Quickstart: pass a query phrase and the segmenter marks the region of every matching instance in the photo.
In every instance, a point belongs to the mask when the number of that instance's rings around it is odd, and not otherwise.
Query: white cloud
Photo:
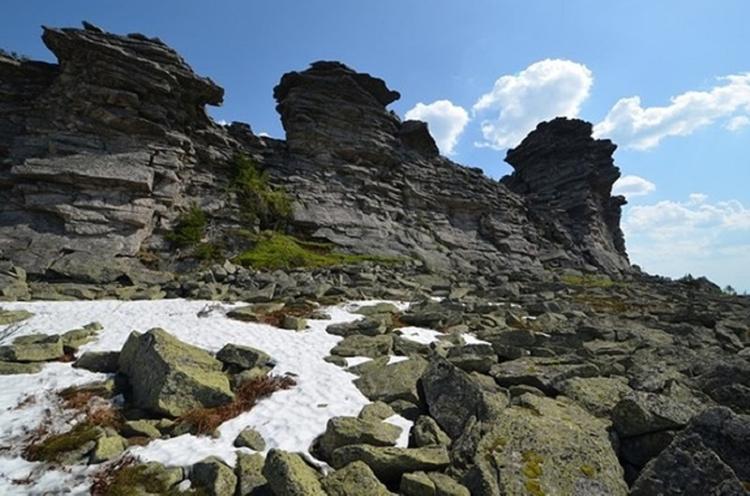
[[[750,258],[750,209],[737,200],[710,202],[706,194],[693,193],[686,202],[662,201],[654,204],[634,206],[626,209],[622,226],[625,233],[631,260],[651,272],[677,277],[690,273],[694,275],[705,275],[722,286],[728,284],[741,289],[750,290],[750,266],[747,262]]]
[[[750,123],[750,117],[744,115],[736,116],[729,120],[725,126],[726,129],[730,131],[735,132],[749,125]]]
[[[622,195],[628,198],[647,195],[655,190],[656,188],[655,184],[641,177],[633,175],[627,175],[620,178],[614,183],[612,193],[615,195]]]
[[[466,125],[469,121],[469,115],[465,109],[452,103],[450,100],[439,100],[429,104],[418,103],[405,114],[405,119],[421,120],[428,123],[430,133],[435,140],[438,147],[442,153],[450,156],[453,152],[456,144]]]
[[[669,105],[660,107],[642,107],[640,96],[636,96],[620,99],[612,108],[602,122],[595,125],[595,135],[610,138],[623,145],[642,150],[656,147],[665,137],[689,135],[699,128],[710,125],[719,119],[726,118],[738,113],[743,114],[750,114],[750,72],[719,78],[720,83],[707,91],[689,91],[671,98]],[[746,116],[740,114],[737,122],[733,118],[729,125],[742,126]]]
[[[547,59],[534,63],[515,75],[505,75],[497,79],[491,91],[481,96],[473,107],[474,114],[488,116],[482,121],[481,128],[485,141],[477,146],[488,146],[498,149],[503,149],[515,146],[540,122],[560,116],[573,117],[577,116],[581,106],[588,96],[594,80],[591,71],[584,65],[567,60],[553,59]]]

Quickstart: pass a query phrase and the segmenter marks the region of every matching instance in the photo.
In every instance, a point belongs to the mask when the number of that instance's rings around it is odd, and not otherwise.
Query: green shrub
[[[292,201],[283,188],[271,186],[268,179],[268,174],[264,171],[259,170],[255,162],[251,159],[244,155],[237,155],[234,160],[235,174],[232,184],[232,188],[237,194],[242,214],[245,221],[253,224],[258,222],[262,229],[281,229],[288,223],[292,213]]]
[[[254,247],[237,256],[234,261],[241,265],[265,270],[288,269],[302,267],[310,268],[352,264],[368,261],[383,263],[397,263],[400,259],[392,257],[346,254],[334,252],[331,245],[327,244],[302,241],[291,236],[271,231],[265,231],[257,238]]]
[[[206,214],[197,205],[193,204],[188,211],[179,216],[174,232],[166,234],[166,238],[179,248],[191,247],[200,243],[204,236],[207,223]]]

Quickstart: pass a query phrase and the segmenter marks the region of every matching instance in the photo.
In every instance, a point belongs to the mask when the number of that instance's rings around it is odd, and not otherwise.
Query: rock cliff
[[[338,62],[315,62],[307,70],[285,74],[274,91],[287,141],[256,137],[246,124],[218,125],[207,116],[204,106],[222,103],[223,90],[211,80],[197,75],[176,52],[159,40],[138,34],[114,35],[86,23],[84,29],[44,29],[43,41],[58,58],[58,65],[0,57],[0,140],[0,257],[29,273],[32,278],[98,283],[156,281],[162,277],[141,264],[143,252],[153,253],[161,262],[150,267],[174,271],[174,252],[164,237],[186,206],[195,203],[209,214],[213,236],[228,237],[226,229],[243,227],[237,213],[236,199],[225,193],[232,176],[231,160],[238,152],[250,156],[291,194],[294,204],[291,233],[332,244],[352,253],[398,256],[417,260],[422,270],[471,275],[543,274],[552,267],[599,269],[615,276],[630,270],[618,221],[622,197],[610,197],[611,185],[620,175],[612,160],[613,143],[591,138],[591,126],[583,121],[559,119],[542,124],[506,157],[517,172],[499,182],[441,156],[424,122],[402,121],[386,107],[401,96],[378,78],[355,71]]]

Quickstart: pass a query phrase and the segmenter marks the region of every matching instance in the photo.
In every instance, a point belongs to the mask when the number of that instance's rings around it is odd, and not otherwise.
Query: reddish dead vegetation
[[[192,410],[178,419],[179,422],[189,425],[195,434],[210,434],[222,423],[241,414],[253,408],[259,400],[269,396],[277,391],[288,389],[296,385],[296,381],[292,378],[287,376],[266,376],[260,378],[247,381],[238,386],[235,391],[235,399],[227,404],[211,408],[201,408]]]
[[[105,399],[112,394],[104,388],[96,386],[71,387],[62,390],[57,393],[62,401],[64,408],[74,410],[84,415],[87,423],[98,426],[118,428],[122,424],[123,420],[121,413],[111,402]]]
[[[56,361],[66,363],[74,362],[76,359],[75,351],[70,350],[66,351],[65,351],[63,355],[56,360]]]
[[[137,461],[133,455],[127,454],[112,463],[106,464],[103,468],[92,475],[92,484],[90,488],[90,492],[92,496],[103,496],[109,494],[112,487],[118,479],[118,475],[126,469],[135,466]]]
[[[291,304],[277,311],[264,314],[259,316],[260,322],[266,324],[280,328],[285,316],[291,316],[295,317],[308,318],[309,316],[315,309],[314,305],[303,303],[298,304]]]

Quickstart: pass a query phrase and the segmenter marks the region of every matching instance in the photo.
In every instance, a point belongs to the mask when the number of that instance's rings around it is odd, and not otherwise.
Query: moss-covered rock
[[[99,438],[104,437],[104,429],[85,423],[81,423],[73,427],[70,431],[50,436],[39,442],[34,444],[27,449],[27,455],[30,460],[58,463],[63,465],[85,463],[88,459],[89,454],[93,451]]]
[[[209,457],[193,465],[190,474],[190,479],[191,483],[198,487],[205,489],[210,496],[234,496],[237,483],[237,478],[233,469],[226,465],[223,461],[216,457]]]
[[[401,494],[405,496],[471,496],[468,489],[447,475],[436,472],[429,473],[421,472],[404,474],[401,480],[400,487]]]
[[[7,375],[30,374],[39,373],[42,369],[42,363],[23,363],[0,361],[0,375]]]
[[[240,432],[234,442],[234,446],[239,447],[245,447],[257,451],[263,451],[266,446],[265,440],[263,438],[255,429],[248,427]]]
[[[97,322],[92,322],[78,329],[73,329],[62,334],[63,345],[65,349],[76,350],[82,346],[94,340],[99,332],[103,329],[102,325]]]
[[[124,423],[121,429],[122,434],[127,437],[143,437],[157,439],[161,437],[161,432],[156,425],[158,421],[141,419],[142,420],[131,420]]]
[[[121,437],[117,435],[110,435],[101,437],[96,440],[96,444],[93,450],[90,454],[90,464],[96,464],[112,460],[121,454],[127,447],[126,441]]]
[[[103,496],[147,496],[158,495],[203,496],[200,491],[192,490],[185,492],[179,492],[175,486],[183,480],[183,470],[178,467],[168,467],[156,462],[125,466],[115,472],[112,479],[104,491]]]
[[[370,318],[364,318],[352,322],[348,322],[329,325],[326,329],[326,333],[345,337],[354,335],[375,336],[382,334],[386,331],[387,327],[385,321],[382,319]]]
[[[196,408],[214,407],[231,401],[234,397],[227,378],[222,372],[222,364],[206,351],[182,342],[162,329],[156,328],[144,334],[133,332],[126,342],[120,354],[118,363],[120,372],[127,376],[132,389],[132,399],[135,406],[157,413],[176,417]]]
[[[366,336],[354,334],[346,337],[337,344],[330,352],[333,355],[344,357],[349,357],[362,356],[374,358],[390,354],[393,342],[393,338],[389,335]]]
[[[392,494],[376,477],[372,470],[366,464],[356,461],[332,473],[322,481],[323,487],[326,492],[329,496],[353,496],[357,495],[378,496],[389,496]]]
[[[25,310],[5,310],[0,307],[0,326],[3,326],[12,324],[26,320],[32,317],[34,314]]]
[[[433,418],[425,415],[422,415],[417,418],[412,427],[410,432],[409,443],[409,447],[421,447],[433,445],[439,445],[450,446],[451,442],[451,438],[444,432]]]
[[[329,420],[325,432],[317,439],[317,446],[323,459],[328,460],[335,449],[344,446],[354,444],[367,444],[375,446],[394,446],[402,431],[400,427],[378,420],[368,420],[355,417],[334,417]]]
[[[380,367],[371,367],[364,369],[361,376],[353,382],[369,400],[389,402],[401,399],[417,404],[420,402],[417,384],[428,365],[427,361],[418,357],[412,357],[406,360]]]
[[[556,386],[561,382],[572,377],[591,377],[599,374],[599,370],[594,364],[584,363],[577,357],[523,357],[494,365],[490,368],[490,375],[502,386],[508,386],[524,384],[538,388],[548,394],[555,394],[559,392]]]
[[[493,423],[490,430],[482,437],[477,446],[474,467],[464,481],[476,496],[488,496],[497,494],[535,496],[558,494],[591,494],[626,495],[627,491],[622,469],[610,442],[607,421],[593,416],[567,398],[553,399],[526,394],[518,398],[518,404],[507,409]]]
[[[114,373],[118,371],[119,351],[86,351],[79,356],[73,364],[73,367],[80,368],[94,372],[107,373]]]
[[[253,347],[231,344],[227,344],[216,353],[216,358],[226,366],[236,370],[245,370],[265,366],[271,362],[271,357],[266,353]]]
[[[563,381],[559,386],[561,393],[577,402],[592,414],[601,417],[609,417],[613,409],[622,398],[632,391],[624,377],[576,377]]]
[[[270,494],[270,489],[262,493],[263,489],[268,489],[267,481],[262,472],[265,461],[264,457],[260,454],[250,454],[239,452],[237,456],[237,462],[235,468],[235,474],[237,477],[237,492],[238,496],[254,496],[262,494]]]
[[[620,435],[624,437],[635,436],[660,431],[678,429],[686,425],[693,415],[697,414],[697,406],[684,401],[678,401],[666,395],[636,391],[630,393],[617,403],[612,412],[612,420],[615,428]]]
[[[62,357],[64,353],[63,346],[63,341],[59,335],[32,334],[18,337],[14,340],[12,345],[0,347],[0,359],[7,361],[24,362],[39,362],[56,360]]]
[[[396,414],[391,406],[381,401],[375,401],[377,402],[370,403],[364,406],[358,415],[358,417],[364,420],[384,420]]]
[[[271,449],[268,453],[262,472],[274,494],[289,496],[326,496],[316,471],[311,467],[297,454],[275,449]]]
[[[400,479],[401,475],[407,472],[424,471],[435,471],[444,469],[450,462],[449,454],[447,448],[440,446],[434,446],[419,448],[380,447],[361,444],[340,447],[332,453],[331,465],[335,468],[341,468],[355,461],[361,461],[368,465],[380,480],[386,483],[397,483]]]

